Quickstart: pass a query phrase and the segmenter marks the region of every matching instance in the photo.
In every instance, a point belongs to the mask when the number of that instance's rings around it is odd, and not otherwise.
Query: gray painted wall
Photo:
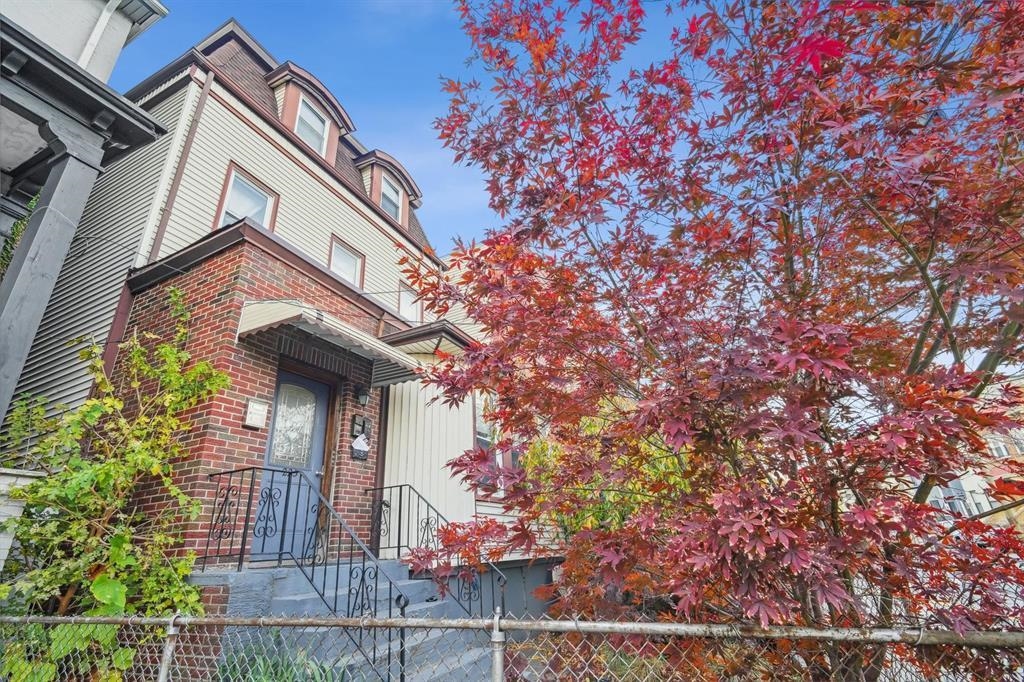
[[[128,38],[133,22],[123,13],[116,10],[100,28],[94,45],[89,45],[90,39],[102,16],[106,0],[4,0],[0,5],[0,11],[19,25],[103,82],[107,81],[116,61]]]

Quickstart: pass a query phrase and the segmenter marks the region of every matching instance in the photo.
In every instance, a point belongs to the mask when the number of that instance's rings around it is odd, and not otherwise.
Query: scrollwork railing
[[[376,557],[321,493],[318,483],[303,471],[262,467],[251,467],[211,474],[208,478],[217,485],[207,533],[206,549],[201,559],[201,571],[211,564],[230,565],[241,571],[247,565],[270,562],[280,565],[287,563],[298,567],[333,615],[345,617],[386,618],[404,616],[409,600],[399,587],[381,568]],[[391,679],[394,665],[404,670],[404,634],[401,629],[369,629],[345,632],[381,679]]]
[[[378,556],[401,559],[413,548],[426,548],[434,550],[440,548],[439,531],[450,522],[410,484],[398,485],[367,489],[366,493],[373,495],[371,529],[371,539]],[[483,572],[467,566],[457,567],[447,579],[448,593],[469,616],[489,617],[499,605],[505,613],[505,588],[508,581],[504,573],[490,561],[482,558]]]

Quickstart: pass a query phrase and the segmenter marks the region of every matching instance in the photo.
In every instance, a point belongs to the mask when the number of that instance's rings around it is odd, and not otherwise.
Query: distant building
[[[995,500],[990,493],[993,483],[998,479],[1006,477],[1013,480],[1014,474],[999,463],[1013,459],[1024,460],[1024,429],[1018,429],[1006,435],[993,433],[985,436],[989,451],[995,461],[987,472],[965,474],[947,485],[933,490],[930,501],[933,505],[967,516],[985,514],[984,518],[986,522],[998,525],[1012,525],[1024,532],[1024,504],[993,514],[987,514],[992,510],[1006,505],[1013,501],[1006,499]]]

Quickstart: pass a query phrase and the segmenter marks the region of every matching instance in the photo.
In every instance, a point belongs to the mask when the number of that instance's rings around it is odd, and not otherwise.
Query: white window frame
[[[225,219],[229,214],[229,207],[232,193],[236,180],[243,183],[266,198],[265,221],[257,223],[270,230],[276,198],[244,173],[239,173],[236,167],[230,169],[226,190],[220,214],[217,221],[218,229],[225,226]],[[231,223],[235,222],[249,216],[235,216],[231,214],[234,218]]]
[[[394,198],[396,205],[396,215],[392,216],[396,221],[401,222],[403,213],[402,209],[403,199],[403,191],[400,184],[386,173],[382,172],[381,177],[381,199],[380,203],[382,208],[389,216],[393,215],[384,207],[385,187],[389,186],[395,191],[396,195]]]
[[[999,437],[990,437],[986,439],[990,453],[995,457],[1000,459],[1004,459],[1010,456],[1009,444]]]
[[[399,284],[398,301],[398,314],[404,319],[419,323],[423,322],[423,312],[422,301],[416,301],[417,294],[414,288],[402,282]],[[403,308],[403,295],[408,292],[412,297],[411,306],[415,307],[415,316],[410,317]]]
[[[485,414],[488,398],[486,394],[480,393],[475,393],[473,397],[473,405],[474,413],[473,417],[474,431],[474,448],[481,447],[480,441],[486,441],[486,449],[493,450],[496,440],[494,425],[486,419]],[[502,464],[499,454],[496,458],[498,466]]]
[[[356,287],[362,287],[365,264],[365,256],[335,236],[331,241],[331,250],[329,258],[330,268],[332,272],[336,274],[344,280]],[[354,279],[350,279],[344,272],[335,267],[335,250],[339,248],[355,258],[357,265]]]
[[[311,104],[309,100],[304,94],[300,93],[298,108],[296,112],[296,117],[294,131],[300,140],[312,148],[315,148],[299,134],[299,124],[302,120],[303,108],[304,105],[318,118],[323,120],[321,145],[317,151],[322,157],[326,154],[330,124],[329,118],[325,115],[316,107]]]

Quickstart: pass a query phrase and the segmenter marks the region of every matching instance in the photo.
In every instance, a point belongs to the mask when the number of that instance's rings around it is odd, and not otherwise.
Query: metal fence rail
[[[666,680],[882,680],[901,682],[933,680],[1024,680],[1024,632],[987,631],[959,633],[943,630],[889,629],[820,629],[796,627],[756,628],[732,625],[503,619],[497,616],[489,619],[333,618],[222,618],[218,617],[118,618],[0,617],[0,679],[22,682],[109,680],[168,682],[174,680],[277,682],[336,682],[379,678],[380,669],[370,669],[350,643],[386,630],[395,645],[394,663],[383,672],[389,680],[476,680],[660,682]]]

